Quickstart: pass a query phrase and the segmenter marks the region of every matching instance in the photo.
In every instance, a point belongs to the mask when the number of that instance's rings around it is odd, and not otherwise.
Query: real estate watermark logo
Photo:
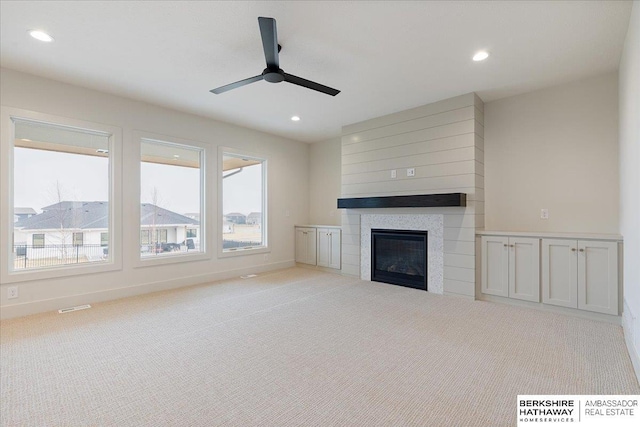
[[[636,426],[640,425],[640,410],[639,405],[640,395],[517,395],[517,427],[531,425],[540,426],[574,425],[585,427],[605,426],[618,427]]]

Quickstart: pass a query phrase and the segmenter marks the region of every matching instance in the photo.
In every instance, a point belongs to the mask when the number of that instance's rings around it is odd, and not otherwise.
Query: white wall
[[[347,210],[342,214],[343,238],[343,274],[360,275],[360,215],[365,213],[378,214],[444,214],[444,293],[475,296],[475,229],[484,226],[483,103],[475,94],[471,93],[343,127],[342,136],[342,186],[341,197],[358,197],[427,194],[463,192],[467,194],[467,206],[463,208],[352,209]],[[406,168],[415,168],[415,176],[407,177]],[[397,178],[391,178],[390,173],[395,168]]]
[[[0,291],[1,317],[7,317],[119,297],[171,287],[200,283],[228,276],[294,265],[294,224],[309,222],[308,172],[309,145],[224,123],[33,76],[2,68],[0,78],[0,105],[115,126],[122,129],[124,151],[123,178],[124,218],[122,239],[124,247],[123,269],[112,272],[18,283],[20,298],[6,300],[6,284],[2,284]],[[268,261],[260,254],[217,259],[215,249],[210,260],[149,267],[134,267],[139,245],[136,221],[127,213],[137,204],[139,189],[125,183],[133,181],[139,144],[132,136],[134,130],[143,131],[211,144],[214,148],[218,146],[228,146],[266,157],[268,162],[269,245],[271,250]],[[208,212],[210,224],[217,224],[217,212]],[[206,181],[215,187],[215,170]]]
[[[623,325],[625,337],[637,376],[640,382],[640,218],[640,51],[640,2],[634,0],[629,26],[619,70],[620,144],[620,185],[621,193],[620,216],[621,233],[624,238],[624,288]]]
[[[310,145],[310,158],[309,163],[310,179],[309,183],[310,203],[310,223],[322,225],[340,225],[341,221],[340,213],[337,209],[337,200],[340,196],[341,188],[341,139],[338,137],[324,141],[315,143]]]
[[[485,139],[486,229],[510,231],[619,233],[618,208],[619,204],[618,177],[618,103],[617,72],[490,102],[485,104]],[[542,220],[539,213],[542,208],[549,209],[549,220]]]

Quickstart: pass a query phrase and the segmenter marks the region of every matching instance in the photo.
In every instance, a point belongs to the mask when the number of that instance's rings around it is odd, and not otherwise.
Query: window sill
[[[102,273],[115,271],[123,269],[120,262],[106,262],[102,263],[88,263],[84,265],[66,265],[55,267],[17,271],[13,271],[3,274],[2,280],[2,284],[16,283],[57,278],[61,278],[82,275]]]
[[[134,268],[141,268],[169,264],[193,262],[206,260],[210,260],[211,256],[205,252],[199,252],[201,253],[181,254],[173,254],[153,256],[137,259]]]
[[[220,250],[218,252],[218,258],[225,258],[238,256],[249,255],[253,255],[266,253],[270,253],[272,251],[266,246],[262,246],[258,247],[252,247],[244,249]]]

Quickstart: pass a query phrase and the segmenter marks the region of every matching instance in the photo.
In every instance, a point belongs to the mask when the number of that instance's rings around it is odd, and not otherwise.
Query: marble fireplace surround
[[[427,286],[428,292],[443,294],[444,250],[444,223],[442,214],[361,214],[360,219],[361,244],[360,261],[360,276],[362,280],[371,280],[371,229],[406,230],[428,231],[427,246]]]

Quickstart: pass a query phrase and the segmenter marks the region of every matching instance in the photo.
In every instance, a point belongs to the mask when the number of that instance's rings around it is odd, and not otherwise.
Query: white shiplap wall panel
[[[405,145],[420,142],[426,142],[439,139],[458,136],[475,132],[475,120],[466,120],[466,121],[448,124],[430,128],[390,136],[361,142],[353,142],[361,140],[356,136],[346,137],[342,136],[342,149],[343,154],[348,155],[364,152]]]
[[[472,93],[344,127],[342,135],[342,197],[359,197],[426,194],[461,192],[466,193],[468,202],[466,208],[423,208],[359,210],[346,210],[343,216],[343,265],[343,273],[359,276],[360,230],[359,215],[363,213],[390,213],[442,214],[444,221],[444,293],[475,296],[475,230],[484,225],[484,105],[479,97]],[[415,168],[415,177],[406,177],[406,168]],[[397,175],[395,179],[390,176],[394,168]]]
[[[398,174],[395,182],[410,181],[415,181],[415,178],[426,178],[468,174],[470,170],[473,171],[475,166],[475,161],[471,160],[457,162],[417,167],[415,169],[416,177],[408,177],[404,176],[400,172],[407,172],[404,170],[397,171]],[[342,185],[365,183],[388,182],[391,175],[390,170],[365,173],[342,175]]]
[[[370,149],[364,150],[366,148],[371,148],[365,145],[357,146],[363,150],[351,154],[342,153],[342,163],[343,165],[361,162],[367,162],[384,158],[398,157],[407,156],[467,147],[475,146],[474,135],[468,133],[450,137],[440,138],[399,145],[388,148]]]
[[[373,171],[382,171],[386,170],[425,166],[447,163],[451,163],[463,161],[475,160],[475,154],[476,148],[472,146],[416,155],[386,158],[382,157],[377,159],[365,162],[361,162],[342,165],[342,175],[365,173]],[[473,174],[473,167],[468,171]]]
[[[444,253],[444,266],[455,266],[473,269],[475,268],[475,255],[467,255],[448,253]]]
[[[357,133],[366,130],[389,125],[400,122],[414,119],[436,114],[469,106],[469,93],[452,98],[403,111],[349,125],[343,127],[342,134],[347,135]],[[474,99],[474,105],[483,112],[483,103],[480,107]]]

